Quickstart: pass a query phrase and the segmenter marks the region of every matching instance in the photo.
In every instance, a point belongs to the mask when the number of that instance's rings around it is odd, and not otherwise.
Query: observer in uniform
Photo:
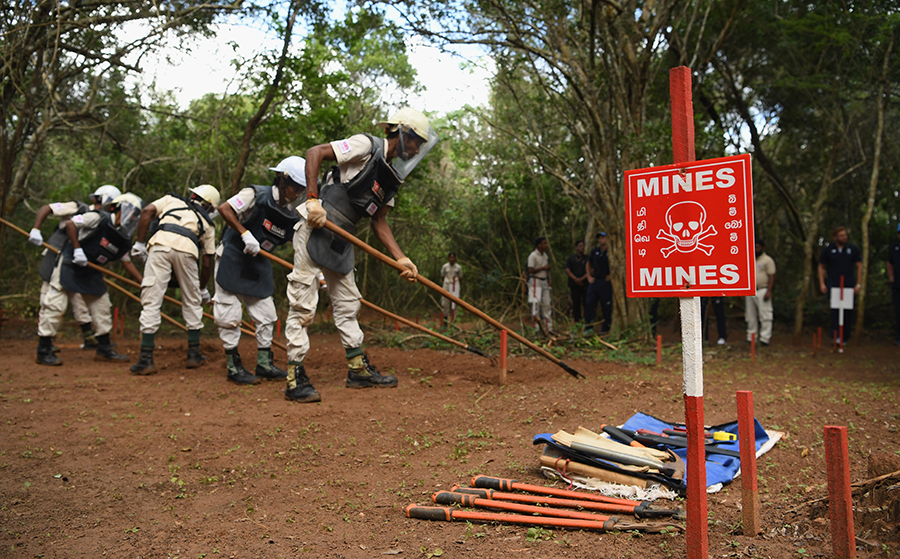
[[[306,153],[307,202],[299,208],[301,219],[296,227],[293,240],[295,268],[288,277],[287,292],[290,308],[286,324],[289,366],[286,399],[301,402],[318,402],[322,398],[310,382],[302,363],[310,347],[306,328],[313,320],[318,299],[318,272],[324,274],[332,304],[335,325],[339,331],[348,362],[347,388],[396,387],[397,377],[382,375],[369,363],[362,350],[363,334],[357,321],[361,296],[354,279],[354,247],[323,227],[327,219],[351,233],[356,232],[355,224],[365,217],[371,219],[371,230],[397,261],[406,268],[400,276],[415,282],[418,270],[396,243],[386,218],[393,205],[394,197],[405,178],[438,140],[426,117],[413,109],[403,108],[388,120],[378,124],[387,132],[385,140],[361,133],[346,139],[315,146]],[[338,162],[326,177],[320,193],[316,180],[323,160]]]
[[[212,270],[212,256],[215,251],[215,228],[208,212],[220,204],[219,191],[212,185],[202,185],[191,189],[191,198],[184,198],[170,193],[146,206],[142,212],[132,255],[146,261],[142,286],[140,324],[142,334],[140,360],[130,369],[133,374],[146,375],[157,372],[153,359],[155,336],[161,321],[161,309],[166,291],[173,275],[177,280],[182,296],[182,313],[188,333],[187,369],[201,366],[206,359],[199,350],[202,321],[202,304],[208,303],[211,298],[206,286]],[[145,245],[145,241],[151,224],[158,215],[158,227]],[[198,271],[198,261],[202,256],[202,266]]]
[[[305,160],[299,156],[290,156],[270,170],[275,171],[274,185],[270,186],[251,186],[243,189],[218,207],[220,214],[228,227],[216,252],[214,316],[225,351],[228,380],[241,384],[257,384],[261,379],[285,379],[288,373],[275,366],[271,348],[274,326],[278,318],[273,300],[274,284],[272,265],[268,259],[259,254],[261,249],[270,252],[276,247],[291,241],[295,225],[300,219],[293,204],[305,191]],[[243,367],[238,348],[241,334],[242,302],[246,307],[255,325],[258,350],[255,375]]]
[[[128,361],[127,357],[115,352],[108,336],[112,326],[110,309],[111,305],[105,282],[101,272],[87,266],[88,262],[103,265],[121,259],[124,267],[136,281],[141,281],[141,275],[131,262],[128,253],[131,246],[131,238],[138,221],[141,210],[141,199],[130,193],[118,197],[103,207],[109,211],[95,210],[73,216],[66,224],[67,241],[63,244],[50,278],[48,290],[41,299],[40,318],[38,328],[39,343],[37,353],[37,364],[53,366],[62,365],[62,360],[53,353],[52,339],[56,334],[72,292],[80,294],[89,309],[97,342],[95,360]]]
[[[122,193],[114,185],[103,185],[96,189],[90,196],[92,207],[79,201],[57,202],[44,205],[38,210],[33,227],[29,235],[29,242],[41,248],[44,241],[40,229],[46,219],[51,216],[59,220],[58,226],[47,240],[47,244],[57,249],[61,249],[67,240],[66,224],[73,216],[82,214],[93,209],[98,210],[108,205]],[[80,293],[68,293],[74,317],[80,325],[84,341],[82,349],[96,349],[98,344],[92,329],[92,318]],[[38,270],[42,283],[40,294],[41,298],[48,292],[52,273],[57,263],[57,253],[45,248],[42,254],[43,258]],[[54,352],[59,350],[54,345]]]

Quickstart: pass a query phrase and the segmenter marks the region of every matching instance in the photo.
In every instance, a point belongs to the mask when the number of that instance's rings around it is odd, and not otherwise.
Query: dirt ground
[[[588,378],[579,382],[545,360],[512,357],[507,385],[497,386],[497,370],[488,360],[463,352],[368,347],[374,365],[400,378],[397,390],[346,390],[345,363],[337,334],[314,334],[306,368],[324,401],[303,406],[284,401],[281,381],[243,388],[226,382],[222,349],[213,335],[204,336],[202,348],[211,361],[194,372],[182,368],[186,344],[182,337],[158,338],[157,376],[135,377],[122,365],[97,362],[72,339],[57,340],[65,366],[51,369],[34,364],[36,340],[24,339],[33,323],[5,323],[0,386],[3,423],[0,441],[0,557],[381,557],[684,557],[685,535],[551,531],[530,536],[524,527],[409,520],[402,511],[410,503],[429,504],[432,493],[482,474],[550,485],[538,472],[539,448],[530,444],[534,434],[623,422],[638,410],[671,420],[683,418],[680,353],[670,347],[662,367],[640,365],[626,359],[613,362],[564,358]],[[748,346],[736,340],[706,352],[706,423],[735,420],[735,390],[753,390],[757,417],[765,427],[786,432],[784,440],[758,462],[764,535],[752,538],[741,534],[739,481],[709,497],[710,557],[831,557],[826,505],[813,501],[826,495],[823,424],[847,425],[854,482],[899,469],[900,449],[900,348],[867,342],[838,355],[825,351],[815,357],[778,339],[751,363]],[[895,555],[900,548],[898,492],[895,486],[870,491],[856,501],[856,524],[860,557]],[[118,346],[134,360],[140,346],[133,333]],[[254,361],[255,343],[244,336],[241,347],[245,362]],[[276,350],[277,361],[284,367],[284,353]]]

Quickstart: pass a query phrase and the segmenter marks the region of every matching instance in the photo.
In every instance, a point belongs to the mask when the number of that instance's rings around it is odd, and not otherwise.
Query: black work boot
[[[188,350],[186,362],[186,367],[189,369],[197,368],[203,365],[207,361],[206,357],[201,354],[199,349],[200,343],[200,329],[196,330],[188,330]]]
[[[80,324],[83,335],[83,340],[82,349],[87,350],[96,350],[100,345],[95,335],[92,330],[92,324],[90,323]]]
[[[287,379],[288,373],[274,365],[274,354],[270,348],[259,348],[257,356],[257,364],[255,372],[256,376],[268,380],[272,380]]]
[[[103,361],[126,362],[131,359],[125,355],[119,354],[114,350],[115,345],[110,342],[109,338],[109,334],[105,334],[97,336],[98,346],[95,357],[95,361]]]
[[[157,372],[153,359],[153,347],[147,347],[141,346],[140,356],[138,362],[130,367],[130,373],[137,375],[151,375]]]
[[[61,350],[62,349],[54,344],[52,344],[51,347],[51,352],[55,354],[60,352]]]
[[[383,375],[373,366],[370,363],[366,354],[350,360],[350,367],[346,384],[347,388],[369,388],[373,387],[384,388],[393,388],[397,386],[398,382],[397,378],[392,375]],[[363,367],[357,368],[358,364],[357,359],[361,360]]]
[[[262,381],[243,367],[239,353],[237,348],[233,348],[225,351],[227,372],[227,379],[232,382],[244,385],[251,385],[258,384]]]
[[[47,366],[58,366],[62,364],[62,360],[53,353],[52,349],[53,347],[52,338],[48,337],[40,337],[38,346],[36,363]]]
[[[321,401],[321,396],[312,385],[307,375],[303,365],[293,365],[291,371],[288,376],[288,386],[285,392],[285,400],[301,403],[312,403]],[[291,389],[291,384],[295,385]]]

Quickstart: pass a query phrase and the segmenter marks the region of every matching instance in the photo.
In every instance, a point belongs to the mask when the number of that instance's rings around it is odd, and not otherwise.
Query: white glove
[[[408,257],[404,257],[397,261],[398,263],[407,268],[407,270],[400,272],[400,276],[405,279],[411,282],[415,282],[418,273],[417,268],[413,263]]]
[[[141,242],[135,242],[130,252],[130,256],[143,262],[147,261],[148,253],[147,248],[145,243]]]
[[[201,305],[205,305],[210,303],[212,298],[208,288],[203,288],[200,293],[201,297]]]
[[[79,266],[84,267],[88,265],[88,260],[82,248],[74,248],[73,255],[73,263]]]
[[[42,246],[43,241],[42,235],[40,230],[36,228],[32,228],[29,235],[28,241],[36,246]]]
[[[261,248],[259,242],[251,232],[248,230],[241,235],[241,237],[245,245],[243,252],[252,256],[257,256],[259,253]]]
[[[307,223],[309,227],[316,228],[324,227],[327,219],[327,215],[319,200],[314,198],[311,198],[306,201],[306,206],[308,213]]]

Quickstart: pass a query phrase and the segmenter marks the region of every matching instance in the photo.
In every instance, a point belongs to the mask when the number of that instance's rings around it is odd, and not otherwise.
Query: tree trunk
[[[803,274],[795,305],[794,336],[795,343],[798,342],[803,325],[803,314],[814,267],[813,253],[823,206],[828,197],[829,190],[833,180],[834,170],[841,145],[840,134],[836,134],[835,138],[817,197],[812,209],[812,214],[809,221],[806,225],[806,235],[804,243]]]
[[[279,88],[282,78],[292,35],[292,29],[300,7],[298,2],[291,5],[286,26],[282,50],[275,76],[267,88],[266,96],[257,111],[248,122],[245,128],[242,140],[240,155],[231,179],[231,195],[235,195],[241,188],[242,180],[250,154],[252,137],[268,110]]]
[[[893,45],[893,34],[887,47],[883,63],[882,72],[877,97],[877,121],[874,145],[873,160],[866,211],[862,220],[862,267],[858,282],[861,286],[858,301],[857,320],[855,330],[855,336],[859,339],[864,330],[865,308],[870,243],[869,226],[873,212],[879,175],[884,125],[884,115],[887,98],[890,93],[885,91],[889,61]]]

